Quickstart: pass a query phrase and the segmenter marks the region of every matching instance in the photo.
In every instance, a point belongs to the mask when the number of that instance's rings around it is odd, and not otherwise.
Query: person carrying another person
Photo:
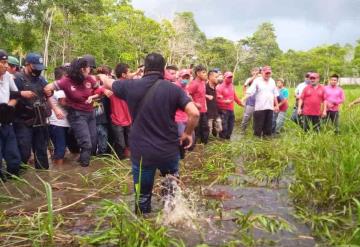
[[[206,68],[202,65],[198,65],[193,68],[193,71],[195,78],[193,81],[191,81],[187,88],[188,93],[192,98],[195,104],[198,108],[200,112],[200,117],[199,124],[195,130],[196,140],[200,139],[200,142],[206,144],[208,143],[209,131],[208,120],[207,116],[206,93],[206,87],[207,73]]]
[[[20,73],[16,73],[15,82],[19,91],[15,96],[18,100],[16,107],[16,117],[14,123],[14,127],[22,162],[26,164],[28,163],[31,156],[31,150],[34,154],[35,169],[49,169],[49,164],[47,150],[49,138],[48,131],[48,122],[47,118],[51,115],[51,109],[44,91],[47,82],[41,74],[44,69],[43,59],[38,53],[29,53],[25,58],[25,69]]]
[[[218,82],[218,78],[219,74],[217,70],[210,70],[208,73],[208,81],[206,85],[206,94],[207,112],[209,131],[215,137],[217,137],[219,133],[221,133],[222,129],[222,125],[220,116],[219,115],[219,110],[217,104],[217,96],[216,89]]]
[[[279,112],[274,112],[272,129],[272,133],[275,134],[279,134],[284,125],[286,118],[286,114],[288,107],[288,102],[289,94],[288,90],[285,86],[285,83],[283,79],[278,79],[276,82],[279,93],[278,100],[279,106]]]
[[[241,134],[245,134],[245,132],[248,126],[252,119],[255,108],[255,95],[253,95],[246,100],[241,126],[240,128]],[[256,78],[260,76],[261,69],[258,67],[256,67],[251,70],[252,77],[248,78],[245,82],[243,88],[243,94],[246,95],[246,91],[251,85]]]
[[[306,133],[310,128],[318,132],[320,131],[321,118],[326,116],[327,112],[327,106],[325,102],[325,91],[323,86],[319,84],[320,77],[318,73],[311,73],[309,77],[311,83],[305,87],[299,99],[298,106],[298,115],[302,115],[304,119],[303,120],[303,128]]]
[[[217,105],[219,110],[219,114],[221,118],[222,126],[222,130],[219,134],[220,138],[225,139],[230,139],[233,131],[235,119],[234,108],[234,103],[235,101],[238,105],[242,105],[241,100],[237,97],[233,83],[233,74],[230,72],[226,72],[224,75],[224,79],[223,83],[217,86],[216,89]]]
[[[262,76],[255,79],[251,85],[246,92],[246,96],[242,100],[243,103],[251,96],[255,95],[255,109],[253,117],[254,117],[254,135],[258,137],[266,137],[271,136],[272,132],[272,125],[273,111],[278,112],[279,110],[277,98],[279,95],[275,82],[271,77],[272,71],[270,66],[263,67],[261,72]]]
[[[198,122],[199,116],[199,112],[196,106],[181,88],[166,80],[164,80],[165,60],[162,55],[155,53],[150,53],[145,59],[145,73],[142,79],[117,81],[110,79],[103,75],[98,76],[104,82],[105,86],[113,91],[115,96],[126,101],[128,105],[133,121],[132,130],[130,134],[130,144],[132,169],[135,191],[135,209],[137,213],[147,213],[151,212],[151,200],[155,174],[156,170],[159,169],[162,176],[171,175],[179,178],[179,143],[185,145],[185,149],[192,145],[192,133]],[[175,118],[175,114],[178,109],[184,110],[188,116],[187,127],[179,139]]]
[[[15,134],[12,123],[14,119],[15,115],[15,110],[16,100],[10,98],[11,92],[17,92],[18,90],[16,85],[11,74],[7,72],[8,66],[8,55],[4,50],[0,50],[0,180],[5,181],[7,177],[11,177],[13,175],[18,176],[19,174],[21,159],[19,151]],[[2,168],[3,158],[6,162],[6,174],[3,173]]]
[[[66,97],[66,102],[68,113],[68,120],[72,129],[80,149],[80,156],[79,160],[81,167],[89,167],[91,154],[96,152],[97,140],[96,122],[94,108],[91,102],[93,98],[94,91],[99,85],[90,74],[90,66],[87,60],[81,57],[73,60],[66,76],[46,86],[45,91],[47,95],[51,95],[54,90],[64,90]]]
[[[339,132],[339,109],[340,105],[344,102],[345,98],[345,95],[343,89],[339,86],[338,85],[338,81],[339,77],[337,74],[333,74],[330,78],[329,85],[325,86],[325,99],[327,107],[327,113],[326,117],[327,121],[331,121],[335,128],[335,133],[338,134]]]

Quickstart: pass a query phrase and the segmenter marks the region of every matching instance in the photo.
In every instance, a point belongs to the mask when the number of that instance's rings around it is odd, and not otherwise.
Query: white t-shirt
[[[65,116],[65,118],[63,119],[58,119],[56,116],[54,111],[52,109],[52,113],[50,117],[49,118],[50,125],[53,125],[63,127],[70,127],[69,123],[67,119],[67,112],[64,108],[59,105],[57,106],[60,107],[63,112]],[[60,90],[56,91],[55,91],[53,96],[55,99],[57,101],[62,98],[64,98],[66,97],[64,91]]]
[[[257,77],[253,82],[249,88],[247,89],[246,93],[249,97],[255,95],[255,111],[268,110],[274,110],[274,98],[278,96],[279,94],[275,81],[271,78],[267,81],[264,80],[263,77]]]
[[[300,83],[296,88],[295,91],[295,95],[297,98],[300,97],[303,91],[308,84],[305,82]]]
[[[5,72],[2,79],[0,79],[0,103],[4,103],[8,104],[10,97],[10,91],[18,91],[18,89],[13,79],[13,77],[9,72]]]

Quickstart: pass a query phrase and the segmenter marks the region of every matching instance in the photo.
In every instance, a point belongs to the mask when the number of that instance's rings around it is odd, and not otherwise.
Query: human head
[[[278,79],[277,78],[276,83],[278,88],[283,88],[285,86],[285,82],[284,79],[280,79],[282,78]]]
[[[170,65],[166,66],[166,73],[168,78],[167,79],[173,82],[176,81],[177,77],[176,79],[177,76],[175,75],[177,75],[178,67],[174,65]]]
[[[12,56],[8,56],[8,65],[9,63],[8,71],[9,73],[14,74],[19,71],[20,62],[19,61],[16,57]]]
[[[58,66],[60,67],[56,67],[54,70],[54,74],[55,80],[59,80],[64,76],[67,74],[67,69],[63,66]]]
[[[232,72],[228,72],[230,71],[226,72],[225,71],[224,78],[224,82],[227,84],[231,84],[233,81],[233,76]]]
[[[115,70],[115,75],[117,79],[128,79],[129,77],[129,66],[127,64],[123,63],[120,63],[116,65]]]
[[[108,66],[106,65],[102,65],[96,68],[96,73],[99,74],[104,74],[108,76],[111,76],[112,69]]]
[[[218,78],[219,74],[217,70],[213,69],[214,70],[210,70],[208,73],[208,78],[209,82],[213,83],[214,84],[218,84]]]
[[[202,65],[198,65],[193,68],[194,76],[196,78],[198,78],[203,81],[207,80],[207,75],[206,68]]]
[[[331,86],[336,86],[338,83],[339,76],[336,74],[334,74],[330,77],[330,81],[329,82]]]
[[[191,74],[191,73],[188,69],[184,69],[180,71],[179,74],[179,79],[180,83],[184,86],[188,84],[190,80]]]
[[[254,67],[251,71],[252,76],[258,75],[260,72],[260,68],[258,67]]]
[[[264,66],[261,71],[263,79],[267,81],[268,80],[270,79],[272,74],[272,70],[270,66]]]
[[[306,83],[310,83],[310,79],[309,78],[312,73],[313,72],[307,72],[305,75],[305,81]]]
[[[94,56],[89,54],[85,54],[87,55],[83,55],[82,58],[86,60],[91,70],[91,73],[94,73],[94,71],[96,68],[96,61]]]
[[[8,68],[8,57],[7,53],[3,50],[0,50],[0,76],[4,75],[6,72]]]
[[[313,86],[317,85],[320,79],[320,77],[318,73],[311,73],[309,77],[309,79],[312,85],[315,85]]]
[[[151,53],[146,56],[144,63],[145,68],[144,69],[144,73],[146,74],[150,72],[158,72],[164,75],[164,71],[166,62],[164,58],[161,54],[155,53]]]
[[[90,67],[87,60],[81,57],[73,60],[70,65],[68,72],[68,76],[74,83],[78,84],[82,84],[87,76],[90,74]]]
[[[25,58],[25,72],[30,75],[34,77],[38,77],[42,74],[41,73],[45,68],[43,63],[43,59],[39,54],[35,53],[29,53]]]

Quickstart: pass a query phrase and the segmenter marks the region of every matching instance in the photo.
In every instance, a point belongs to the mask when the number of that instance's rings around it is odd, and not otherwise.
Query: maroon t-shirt
[[[79,85],[73,82],[69,77],[66,76],[61,79],[55,82],[54,83],[56,89],[64,91],[66,96],[66,102],[67,106],[76,110],[86,111],[89,112],[93,111],[93,104],[87,104],[86,101],[90,95],[94,95],[94,89],[98,87],[96,80],[91,76],[87,76],[82,84]]]

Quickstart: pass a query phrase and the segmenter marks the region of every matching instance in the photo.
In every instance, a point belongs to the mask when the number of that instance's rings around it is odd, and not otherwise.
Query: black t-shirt
[[[206,87],[206,95],[210,95],[214,97],[213,98],[212,100],[206,99],[207,105],[207,113],[208,119],[216,119],[218,116],[218,109],[216,101],[216,88],[217,87],[213,88],[207,82]]]
[[[179,139],[177,127],[175,120],[175,113],[177,109],[184,110],[186,106],[191,100],[181,88],[170,82],[163,80],[163,76],[159,73],[146,74],[142,79],[134,80],[129,80],[115,81],[112,87],[114,94],[127,102],[132,119],[135,119],[131,131],[129,139],[129,143],[131,151],[131,159],[139,163],[142,157],[142,165],[146,166],[153,165],[159,165],[175,159],[179,154]],[[137,117],[139,104],[148,90],[158,79],[162,79],[154,94],[147,102],[143,104],[142,113]]]

